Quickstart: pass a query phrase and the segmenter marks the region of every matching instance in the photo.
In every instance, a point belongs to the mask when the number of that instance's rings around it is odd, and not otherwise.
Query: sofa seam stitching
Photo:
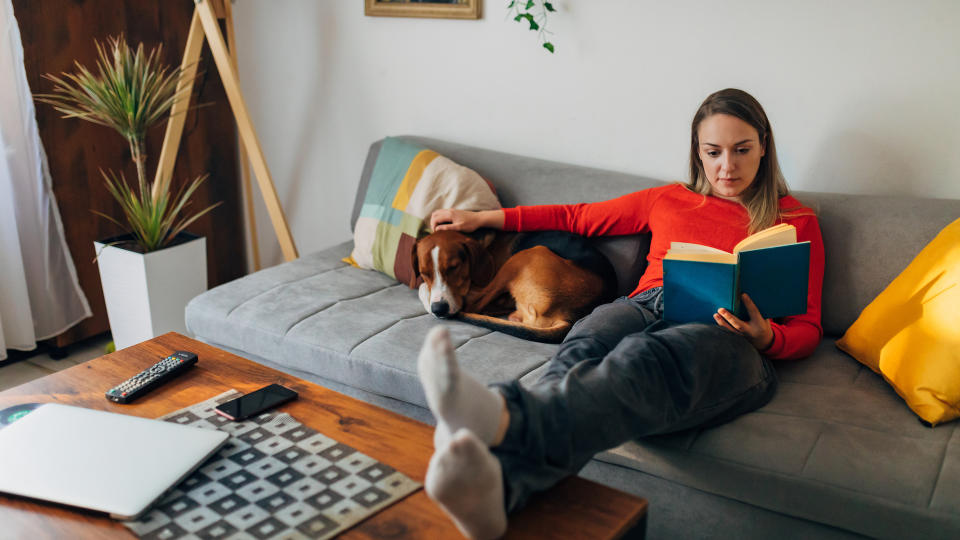
[[[803,476],[799,473],[795,474],[749,464],[718,456],[696,452],[689,452],[701,459],[729,464],[736,467],[742,467],[758,473],[776,475],[788,480],[793,479],[814,484],[820,484],[837,489],[903,505],[909,507],[920,509],[925,508],[919,504],[914,504],[898,499],[893,499],[887,496],[858,489],[810,476]],[[633,457],[628,457],[611,452],[615,449],[611,449],[607,451],[598,453],[594,458],[609,453],[624,459],[635,461]],[[930,511],[944,513],[944,515],[951,515],[941,510],[926,508]],[[670,446],[655,445],[663,449],[672,450]],[[647,474],[652,474],[640,469],[634,469]]]
[[[296,279],[294,279],[277,284],[265,290],[259,292],[243,300],[229,310],[224,316],[225,319],[230,317],[233,312],[249,302],[263,295],[280,288],[288,285],[306,280],[315,277],[321,276],[326,274],[343,268],[350,265],[343,264],[323,271],[319,273],[315,273]]]
[[[759,467],[732,460],[709,455],[696,453],[697,458],[729,464],[736,467],[741,467],[756,472],[780,477],[785,480],[796,480],[810,484],[824,485],[834,489],[857,494],[879,500],[883,502],[892,503],[910,508],[923,509],[919,504],[913,504],[874,493],[860,490],[818,479]],[[635,458],[614,453],[614,448],[597,454],[592,458],[605,463],[622,466],[641,473],[662,478],[673,483],[680,484],[680,482],[666,475],[662,475],[619,463],[611,462],[603,458],[605,454],[611,454],[620,460],[637,461]],[[950,517],[954,515],[942,510],[926,508],[926,510],[939,515]],[[681,485],[695,489],[706,490],[685,484]],[[729,495],[722,495],[718,493],[713,494],[732,498],[736,498]],[[670,451],[670,447],[660,446],[660,447]]]
[[[479,338],[484,337],[493,333],[493,331],[488,329],[484,329],[488,332],[475,336],[471,336],[466,339],[463,343],[454,348],[454,353],[459,352],[460,349],[472,341]]]
[[[519,374],[511,379],[519,382],[519,380],[548,363],[553,358],[553,354],[546,356],[546,359],[528,370],[523,371]],[[470,337],[460,345],[455,348],[455,352],[459,351],[461,347],[474,340],[479,339],[494,334],[493,330],[486,329],[487,333],[482,334]],[[483,327],[477,327],[484,329]]]
[[[759,409],[746,414],[753,414],[755,413],[789,417],[840,426],[847,426],[881,434],[888,435],[902,439],[917,441],[937,442],[936,439],[929,439],[902,435],[870,427],[866,427],[851,423],[822,418],[812,418],[807,416],[803,416],[773,411],[768,411]],[[948,444],[950,436],[947,436],[947,441],[942,444]]]
[[[779,383],[784,384],[794,384],[798,385],[811,386],[834,389],[847,390],[853,389],[856,390],[864,390],[859,388],[853,388],[854,381],[850,381],[850,386],[838,386],[828,385],[817,383],[807,382],[778,378]],[[873,373],[872,371],[869,373]]]
[[[289,326],[281,335],[285,337],[298,325],[312,317],[328,310],[342,303],[351,301],[367,297],[399,286],[403,286],[403,284],[397,283],[396,284],[390,285],[362,294],[352,297],[339,299],[313,312],[306,315]]]
[[[821,425],[816,438],[806,455],[800,470],[799,474],[805,474],[810,460],[820,441],[824,432],[824,427]]]
[[[516,378],[518,382],[524,377],[535,371],[548,363],[553,359],[553,355],[550,355],[542,362],[538,365],[524,372]]]
[[[371,339],[390,329],[404,321],[428,315],[423,313],[419,313],[408,317],[403,317],[396,320],[365,338],[352,347],[350,349],[347,353],[348,358],[351,357],[356,349]],[[379,362],[373,361],[380,365],[388,367],[394,367]],[[409,372],[403,371],[407,373]]]
[[[937,491],[937,487],[939,486],[939,482],[942,477],[944,467],[946,462],[946,458],[950,444],[950,440],[949,438],[943,448],[941,456],[941,460],[937,475],[927,501],[926,508],[931,508],[932,503]],[[951,440],[956,431],[957,427],[954,427],[954,433],[951,434]]]

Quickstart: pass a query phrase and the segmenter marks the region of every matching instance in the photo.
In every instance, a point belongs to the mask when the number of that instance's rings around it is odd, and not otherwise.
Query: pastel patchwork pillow
[[[883,376],[915,413],[928,423],[934,425],[960,417],[960,219],[944,228],[863,312],[837,343],[838,347]]]
[[[412,247],[418,237],[428,232],[429,217],[435,209],[454,208],[468,210],[485,210],[502,208],[493,187],[475,171],[457,164],[436,152],[412,143],[394,138],[385,138],[382,144],[373,169],[359,216],[354,228],[354,250],[345,261],[361,268],[378,270],[412,287],[417,285],[417,277],[412,267]]]

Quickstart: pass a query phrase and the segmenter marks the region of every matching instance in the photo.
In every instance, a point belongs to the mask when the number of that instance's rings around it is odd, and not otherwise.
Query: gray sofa
[[[960,200],[946,200],[795,192],[796,196],[819,214],[827,254],[823,299],[824,340],[810,359],[775,363],[781,386],[768,406],[721,426],[632,442],[598,455],[580,474],[646,498],[650,501],[648,532],[651,538],[747,538],[960,537],[960,421],[926,428],[881,378],[833,346],[859,313],[944,226],[960,216]],[[414,291],[377,272],[357,269],[340,261],[353,247],[351,241],[247,276],[204,293],[186,306],[186,327],[196,338],[275,368],[432,424],[416,374],[416,357],[425,333],[439,321],[425,312]],[[495,184],[504,206],[602,200],[662,183],[653,179],[506,154],[429,138],[406,137],[473,169]],[[458,322],[448,322],[463,369],[488,382],[514,379],[533,381],[557,346],[530,342]],[[632,291],[644,266],[648,239],[642,236],[596,239],[618,268],[618,287],[623,294]],[[354,209],[354,221],[380,145],[371,145]]]

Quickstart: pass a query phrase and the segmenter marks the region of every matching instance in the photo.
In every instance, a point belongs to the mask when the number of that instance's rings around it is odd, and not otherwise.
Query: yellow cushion
[[[883,376],[914,412],[924,420],[934,425],[960,417],[960,218],[940,232],[918,255],[910,264],[863,312],[837,343],[838,347]]]

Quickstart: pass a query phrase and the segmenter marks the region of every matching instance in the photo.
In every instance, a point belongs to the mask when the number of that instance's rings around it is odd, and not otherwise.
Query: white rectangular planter
[[[124,348],[170,331],[186,334],[184,310],[189,300],[207,290],[207,276],[205,238],[196,237],[188,242],[144,254],[94,241],[98,257],[97,261],[111,330],[116,349]]]

